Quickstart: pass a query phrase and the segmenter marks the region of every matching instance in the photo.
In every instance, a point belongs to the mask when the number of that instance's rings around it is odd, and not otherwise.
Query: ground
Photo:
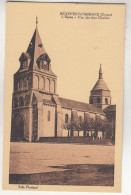
[[[68,143],[64,144],[56,143],[21,143],[11,142],[10,165],[10,172],[9,183],[12,184],[36,184],[36,185],[40,184],[45,185],[81,185],[104,186],[114,186],[114,146],[94,145],[74,144]]]

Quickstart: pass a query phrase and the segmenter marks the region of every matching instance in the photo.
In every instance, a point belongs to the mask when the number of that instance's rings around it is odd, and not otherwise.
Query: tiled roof
[[[36,28],[33,35],[28,47],[27,52],[26,50],[26,55],[27,55],[31,57],[30,67],[29,65],[30,68],[35,70],[39,70],[37,63],[37,60],[41,55],[46,54],[47,54],[41,40],[39,33],[37,28]],[[41,69],[41,71],[46,72],[44,73],[52,74],[50,75],[56,76],[52,71],[50,66],[49,72],[48,70]]]
[[[29,45],[26,53],[27,53],[31,56],[32,60],[31,59],[32,66],[37,67],[36,62],[39,56],[42,54],[46,53],[42,43],[41,39],[39,35],[38,29],[36,28],[32,38]]]
[[[74,109],[85,111],[98,113],[103,114],[105,114],[101,109],[91,104],[89,104],[85,103],[72,100],[59,97],[59,101],[60,101],[62,107],[64,107]]]
[[[98,80],[92,90],[100,90],[98,89],[106,90],[110,91],[103,79],[98,79]]]
[[[104,112],[111,112],[112,111],[113,112],[114,111],[115,113],[116,109],[116,105],[111,105],[107,107],[104,109]]]
[[[37,99],[38,100],[42,102],[44,103],[42,104],[46,104],[55,105],[55,102],[52,100],[47,99],[43,99],[43,94],[38,92],[39,91],[35,91],[33,92]]]

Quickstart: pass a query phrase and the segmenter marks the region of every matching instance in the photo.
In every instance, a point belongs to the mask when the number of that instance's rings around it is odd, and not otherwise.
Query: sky
[[[13,90],[13,75],[18,69],[20,65],[19,58],[22,52],[26,52],[27,48],[35,29],[36,23],[36,15],[38,18],[38,30],[45,49],[51,60],[51,66],[53,71],[57,76],[57,93],[62,97],[84,102],[88,104],[91,89],[93,88],[98,78],[100,64],[102,64],[103,74],[104,81],[105,81],[111,92],[112,100],[112,104],[116,104],[120,98],[117,94],[122,94],[123,86],[123,64],[124,60],[123,56],[124,50],[124,23],[123,12],[119,12],[124,8],[114,5],[110,5],[107,10],[107,5],[90,5],[82,6],[82,4],[71,4],[68,7],[68,4],[22,3],[7,3],[6,32],[6,77],[10,85],[8,89],[8,94],[11,98]],[[109,19],[89,19],[91,20],[83,19],[73,19],[61,18],[60,12],[74,12],[99,13],[113,14]]]

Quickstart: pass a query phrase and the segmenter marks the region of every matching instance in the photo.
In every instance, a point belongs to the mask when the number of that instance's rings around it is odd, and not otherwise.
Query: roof
[[[43,99],[43,104],[55,105],[54,101],[50,100]]]
[[[104,109],[104,112],[116,112],[116,105],[111,105],[107,107]]]
[[[105,82],[103,79],[103,75],[102,66],[100,63],[99,76],[99,78],[92,90],[92,91],[95,90],[106,90],[110,91]]]
[[[106,90],[110,91],[103,79],[98,79],[98,80],[92,90],[93,91],[94,90],[98,90],[103,89],[101,90]]]
[[[103,110],[99,108],[92,104],[88,104],[86,103],[80,102],[73,100],[63,98],[59,97],[59,101],[60,101],[62,107],[64,107],[74,109],[85,111],[98,113],[102,114],[106,114],[102,111]]]
[[[38,30],[37,26],[36,28],[30,42],[27,50],[26,53],[23,53],[27,56],[30,56],[31,59],[29,67],[31,69],[39,70],[37,63],[37,59],[44,54],[44,55],[48,55],[47,54],[41,40]],[[56,76],[51,69],[51,67],[49,64],[49,70],[47,70],[41,69],[41,71],[45,72],[54,76]]]
[[[31,61],[31,65],[32,67],[36,67],[37,66],[36,62],[39,56],[45,53],[46,53],[46,52],[43,46],[39,33],[37,28],[36,28],[33,35],[27,50],[26,53],[27,53],[31,56],[32,60]]]

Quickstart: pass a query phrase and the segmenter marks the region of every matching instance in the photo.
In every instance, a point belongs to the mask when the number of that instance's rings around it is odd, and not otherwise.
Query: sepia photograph
[[[6,57],[5,80],[5,101],[7,101],[5,109],[8,120],[5,119],[5,133],[4,142],[8,145],[6,149],[8,156],[8,168],[4,174],[5,184],[8,188],[18,190],[44,190],[44,186],[62,186],[65,191],[67,186],[74,187],[72,186],[87,187],[84,191],[88,191],[88,187],[95,187],[97,192],[97,186],[104,187],[101,191],[120,191],[121,181],[121,162],[123,99],[123,78],[124,56],[124,40],[125,8],[125,4],[87,4],[65,3],[38,3],[16,2],[7,2]]]

